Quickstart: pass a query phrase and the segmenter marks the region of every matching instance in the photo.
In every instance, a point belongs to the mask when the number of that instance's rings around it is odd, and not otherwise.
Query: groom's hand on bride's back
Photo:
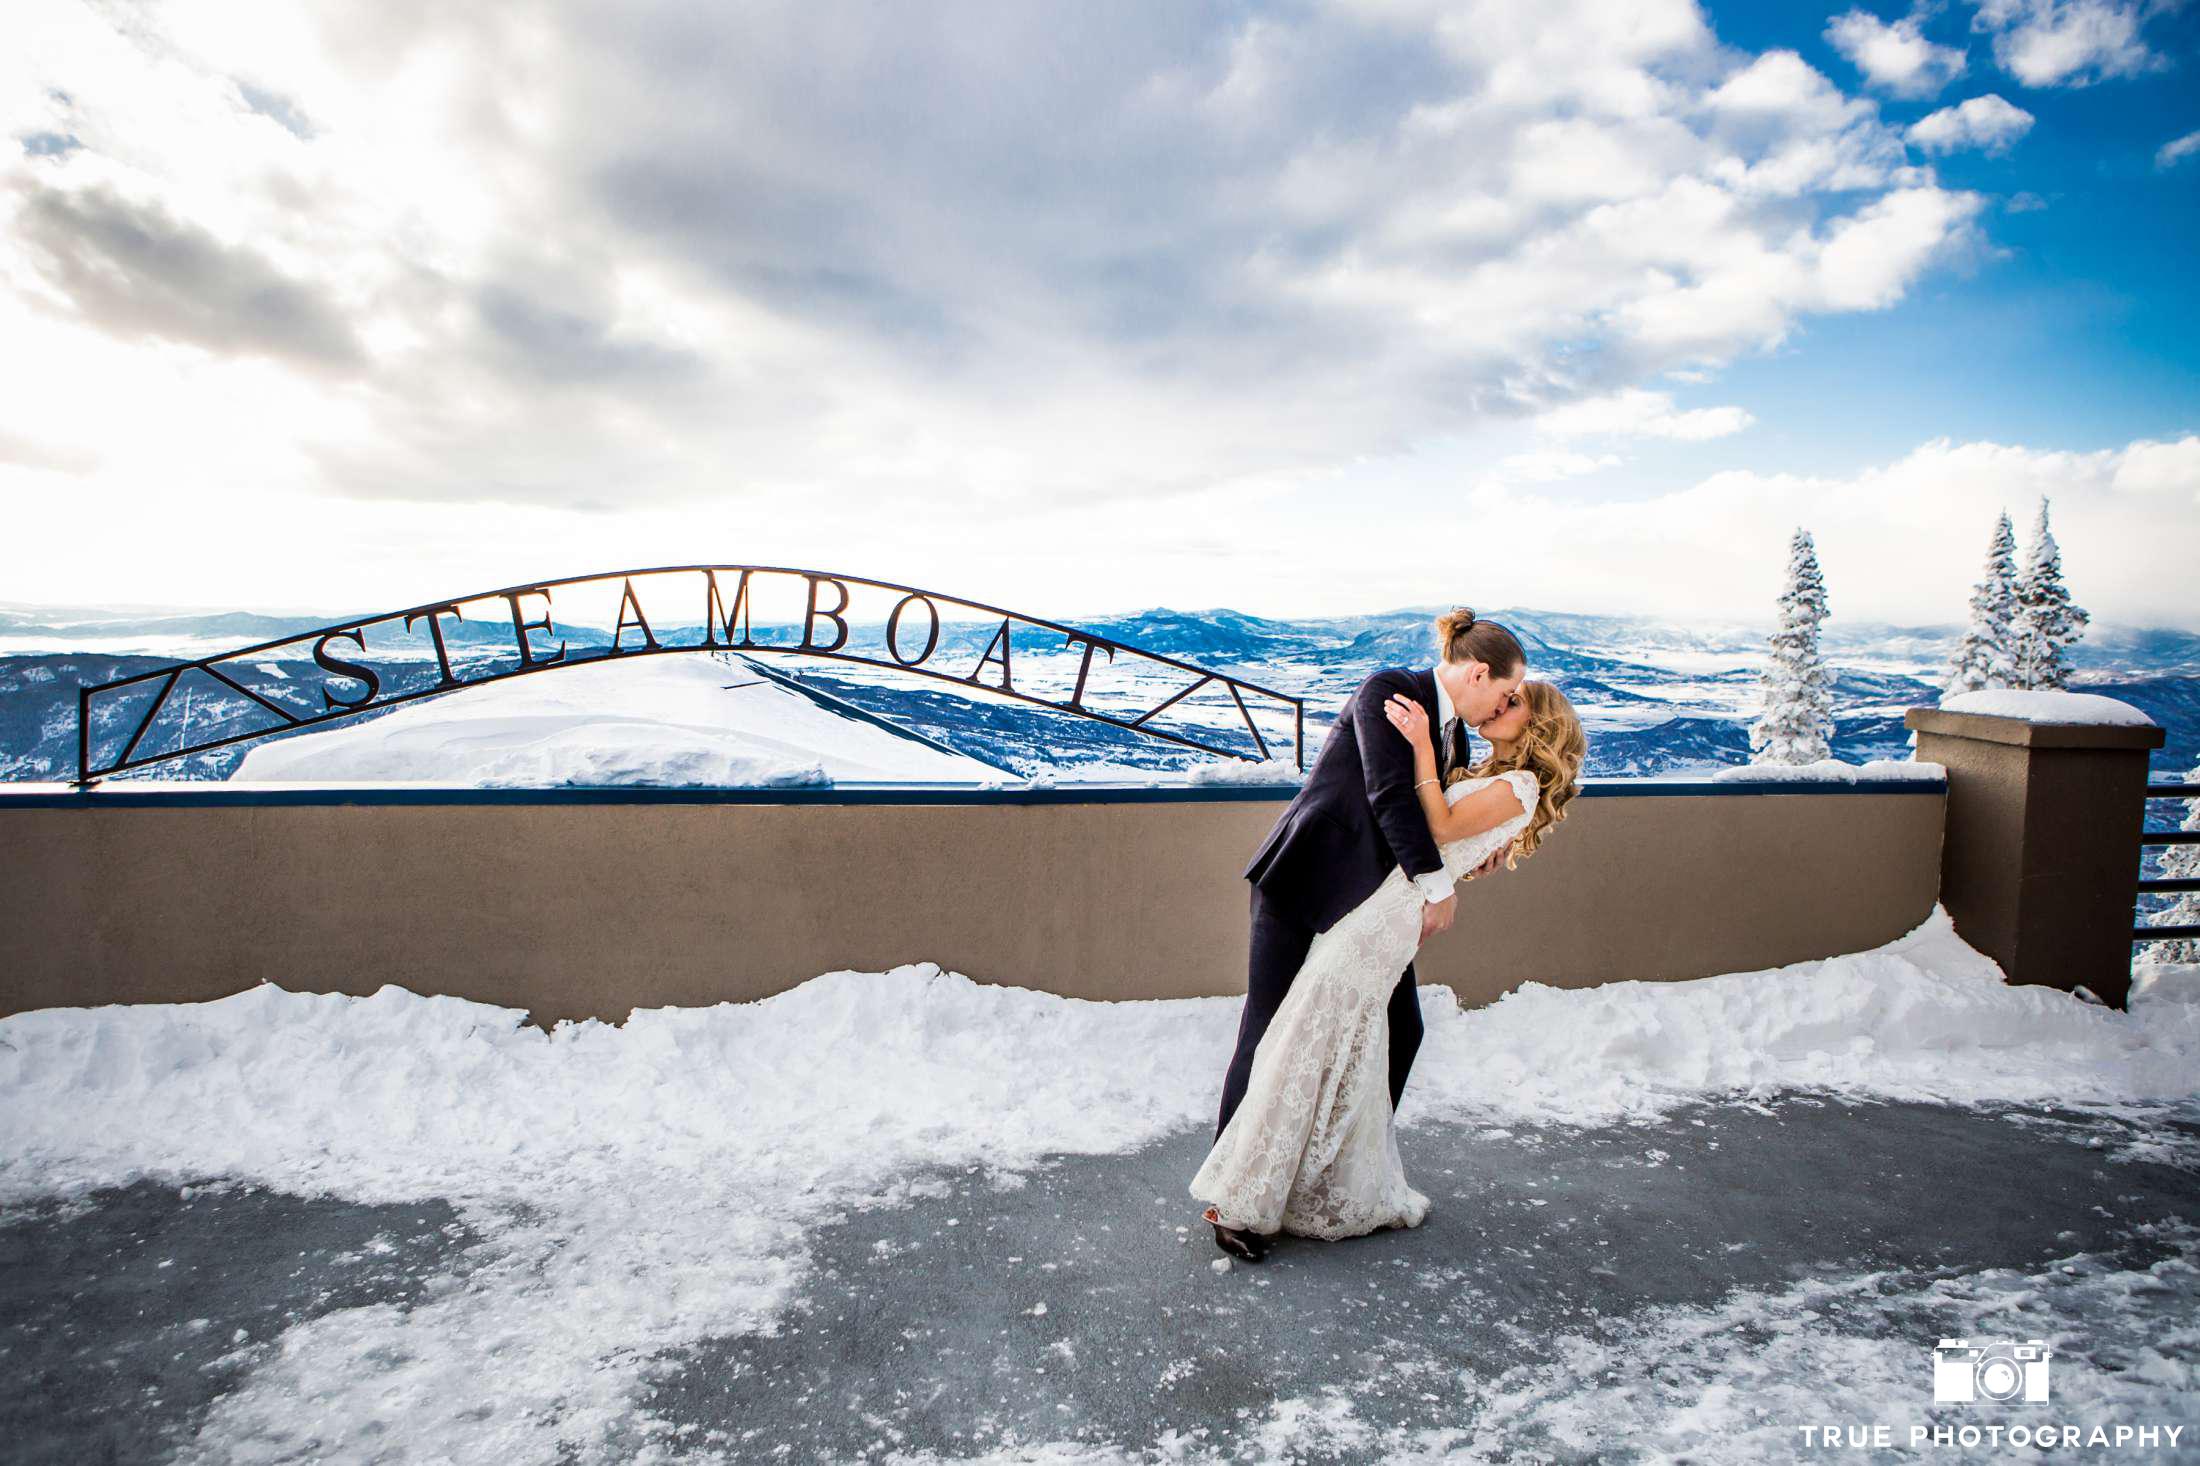
[[[1442,901],[1424,903],[1421,920],[1421,940],[1425,941],[1429,936],[1448,930],[1452,925],[1457,913],[1458,899],[1456,893]]]

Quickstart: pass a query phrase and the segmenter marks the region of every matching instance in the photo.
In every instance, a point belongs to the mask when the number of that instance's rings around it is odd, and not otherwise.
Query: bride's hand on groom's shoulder
[[[1410,743],[1434,745],[1430,742],[1428,713],[1420,703],[1400,693],[1393,693],[1386,700],[1384,707],[1386,716],[1392,724]]]

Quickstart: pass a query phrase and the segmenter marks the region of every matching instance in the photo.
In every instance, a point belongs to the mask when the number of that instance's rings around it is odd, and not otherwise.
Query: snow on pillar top
[[[2156,749],[2164,745],[2166,732],[2139,708],[2103,695],[2061,691],[1998,689],[1973,692],[1945,698],[1938,708],[1913,707],[1905,715],[1905,724],[1915,733],[2042,749]]]
[[[2104,695],[2048,690],[1993,689],[1968,692],[1942,699],[1940,711],[2018,719],[2032,723],[2067,725],[2125,726],[2156,726],[2148,715],[2132,705]]]

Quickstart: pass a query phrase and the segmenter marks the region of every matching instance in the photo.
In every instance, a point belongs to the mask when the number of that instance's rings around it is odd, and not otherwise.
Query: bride
[[[1430,1200],[1407,1182],[1396,1143],[1387,1073],[1387,1002],[1419,942],[1423,893],[1395,866],[1382,885],[1315,939],[1257,1048],[1244,1098],[1189,1185],[1192,1196],[1213,1203],[1204,1214],[1229,1252],[1257,1262],[1275,1232],[1334,1239],[1421,1223]],[[1532,852],[1575,795],[1586,742],[1579,721],[1565,695],[1548,682],[1524,681],[1510,705],[1480,729],[1494,752],[1473,770],[1455,770],[1451,787],[1440,788],[1426,709],[1408,697],[1392,696],[1385,713],[1414,749],[1416,792],[1448,871],[1462,877],[1508,846],[1507,869]]]

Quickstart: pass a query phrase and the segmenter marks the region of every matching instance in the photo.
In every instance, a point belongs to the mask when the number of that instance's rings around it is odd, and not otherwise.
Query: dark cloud
[[[761,305],[829,327],[858,329],[892,345],[948,358],[978,344],[951,312],[949,302],[927,292],[892,267],[895,243],[890,222],[879,206],[748,168],[740,159],[675,158],[650,150],[608,162],[592,180],[598,202],[627,228],[667,238],[674,248]]]
[[[1287,10],[1264,24],[1235,9],[1138,4],[1067,13],[973,5],[944,13],[881,10],[859,27],[818,25],[810,7],[750,7],[735,26],[683,5],[621,8],[617,26],[587,36],[593,66],[571,80],[586,114],[621,117],[624,126],[577,140],[581,208],[672,252],[775,309],[964,366],[1014,331],[1054,333],[1098,348],[1197,356],[1220,378],[1295,354],[1366,350],[1367,333],[1242,283],[1242,263],[1258,249],[1297,261],[1331,257],[1361,220],[1283,218],[1274,207],[1275,179],[1315,138],[1381,150],[1413,107],[1456,95],[1466,79],[1419,34],[1328,22]],[[1235,70],[1249,90],[1264,76],[1277,95],[1209,106]]]
[[[199,226],[171,215],[158,206],[130,201],[102,185],[66,192],[30,181],[17,217],[17,237],[30,246],[30,260],[92,326],[119,337],[156,336],[230,355],[266,355],[321,369],[357,367],[363,359],[358,340],[339,309],[311,285],[295,280],[249,249],[227,244]]]
[[[522,376],[544,384],[640,385],[694,377],[704,365],[693,353],[671,349],[651,342],[614,340],[605,320],[533,299],[507,285],[492,283],[478,288],[473,301],[485,334],[484,352],[506,376]]]

